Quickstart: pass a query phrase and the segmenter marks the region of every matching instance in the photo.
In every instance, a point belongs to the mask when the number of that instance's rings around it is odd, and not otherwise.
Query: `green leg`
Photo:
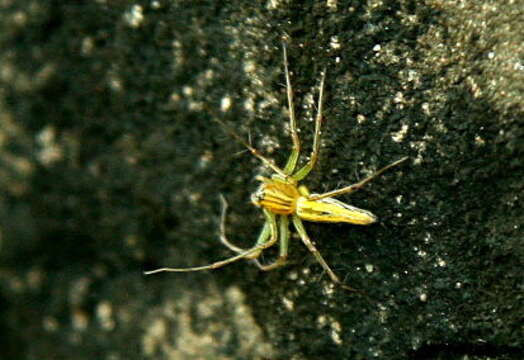
[[[331,269],[320,253],[311,241],[304,227],[302,222],[298,216],[294,215],[293,218],[293,223],[302,241],[327,273],[332,281],[338,285],[348,290],[355,291],[355,289],[343,284],[335,273]]]
[[[207,270],[216,269],[244,258],[251,259],[258,258],[263,250],[271,246],[277,242],[277,227],[275,215],[264,209],[264,213],[267,221],[257,241],[256,245],[252,248],[242,252],[235,256],[205,266],[185,268],[160,268],[155,270],[143,272],[147,275],[163,272],[189,272]],[[265,230],[267,222],[268,224],[269,231]]]
[[[272,246],[279,240],[277,236],[278,232],[275,214],[265,209],[263,209],[266,218],[266,222],[254,248],[250,250],[256,249],[257,250],[245,256],[245,258],[252,259],[258,258],[263,250]],[[265,229],[268,228],[268,230]]]
[[[298,135],[295,113],[294,110],[293,93],[288,67],[287,52],[285,43],[283,43],[283,53],[286,83],[288,103],[288,108],[290,120],[290,128],[291,136],[293,144],[292,151],[290,155],[284,168],[284,171],[287,175],[292,174],[295,169],[298,159],[300,151],[300,141]]]
[[[238,247],[229,241],[226,235],[226,217],[228,205],[226,199],[221,193],[219,196],[222,206],[220,224],[220,232],[219,237],[223,245],[227,246],[231,250],[237,253],[242,253],[248,250],[243,248]],[[258,238],[257,243],[259,243],[261,238],[265,237],[269,237],[269,224],[266,222]]]
[[[237,253],[242,253],[248,251],[249,251],[249,249],[241,248],[231,243],[226,237],[221,234],[220,239],[223,244],[231,250]],[[265,223],[262,229],[257,240],[256,244],[258,244],[266,242],[270,235],[270,228],[269,224]]]
[[[310,156],[310,159],[306,165],[305,165],[294,174],[293,174],[292,178],[299,181],[306,177],[309,173],[314,167],[317,161],[320,148],[320,142],[321,128],[322,116],[323,96],[325,79],[326,73],[326,69],[324,69],[321,80],[319,93],[318,106],[317,113],[315,121],[315,130],[313,144],[313,149]]]
[[[207,270],[216,269],[239,260],[245,258],[252,256],[255,254],[259,254],[263,247],[261,246],[256,246],[237,255],[221,261],[210,264],[205,266],[185,268],[172,268],[166,267],[144,272],[144,274],[148,275],[163,272],[189,272]]]
[[[279,256],[276,261],[270,264],[265,265],[261,264],[257,259],[255,261],[258,267],[262,270],[266,271],[274,269],[283,266],[286,262],[288,253],[289,235],[289,223],[288,216],[283,216],[279,216],[279,231],[280,229],[279,238]]]
[[[266,271],[275,268],[284,264],[287,256],[287,250],[289,235],[287,216],[280,216],[279,222],[280,228],[280,254],[279,259],[272,264],[268,265],[262,265],[256,257],[253,261],[260,269]],[[227,238],[225,232],[225,226],[226,214],[228,205],[224,197],[220,193],[220,199],[222,204],[222,208],[220,226],[220,239],[223,244],[231,250],[237,253],[243,253],[249,250],[238,247],[230,242]],[[271,228],[270,221],[266,221],[259,236],[256,244],[265,244],[271,233]]]

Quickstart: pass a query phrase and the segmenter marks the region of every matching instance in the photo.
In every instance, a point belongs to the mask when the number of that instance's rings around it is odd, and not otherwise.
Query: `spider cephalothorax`
[[[290,215],[296,211],[296,205],[297,201],[301,195],[295,183],[288,182],[284,180],[267,178],[258,175],[257,180],[262,182],[256,192],[252,194],[251,200],[254,205],[264,208],[276,214],[283,215]]]
[[[303,225],[302,220],[318,222],[343,222],[361,225],[369,225],[378,219],[370,212],[347,204],[334,198],[343,194],[348,194],[357,190],[388,169],[406,160],[406,157],[394,162],[355,184],[339,189],[320,194],[310,194],[305,186],[299,186],[298,182],[304,179],[314,167],[317,161],[320,148],[320,131],[322,116],[323,94],[325,75],[325,70],[321,79],[312,151],[309,160],[301,167],[297,168],[300,151],[300,145],[293,103],[293,95],[288,68],[286,49],[284,44],[284,63],[288,102],[291,136],[293,144],[292,151],[284,168],[280,168],[245,141],[234,131],[218,120],[234,138],[238,140],[255,156],[276,173],[269,178],[260,176],[256,179],[262,182],[251,198],[252,202],[262,210],[266,220],[254,246],[248,249],[244,249],[230,243],[225,235],[225,218],[227,203],[222,199],[223,207],[220,230],[221,242],[238,255],[205,266],[185,268],[163,268],[147,272],[148,274],[166,271],[181,272],[187,272],[218,268],[241,259],[252,259],[261,270],[270,270],[285,264],[288,255],[289,231],[289,218],[302,241],[328,274],[332,281],[347,289],[354,290],[340,282],[338,277],[332,270],[311,241]],[[264,250],[279,242],[279,256],[272,264],[262,264],[257,260]]]

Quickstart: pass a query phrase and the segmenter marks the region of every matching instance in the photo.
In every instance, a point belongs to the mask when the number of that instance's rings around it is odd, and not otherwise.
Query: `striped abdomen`
[[[326,198],[315,200],[310,200],[305,197],[301,197],[297,200],[296,211],[297,215],[303,220],[317,222],[343,222],[361,225],[368,225],[377,221],[377,219],[375,215],[368,211],[355,207],[333,198]]]

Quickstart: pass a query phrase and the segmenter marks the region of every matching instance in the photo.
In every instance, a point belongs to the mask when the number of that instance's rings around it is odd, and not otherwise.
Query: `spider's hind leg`
[[[302,222],[298,216],[293,216],[293,223],[302,241],[306,246],[329,276],[333,283],[347,290],[359,292],[359,291],[347,285],[345,285],[333,271],[316,248],[309,237],[302,223]]]

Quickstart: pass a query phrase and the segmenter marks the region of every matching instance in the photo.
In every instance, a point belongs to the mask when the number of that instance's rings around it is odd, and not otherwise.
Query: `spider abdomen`
[[[360,225],[368,225],[377,221],[377,217],[369,211],[355,207],[333,198],[326,198],[315,200],[311,200],[305,197],[300,197],[297,202],[296,209],[297,215],[302,219],[315,222],[343,222]]]
[[[274,179],[260,178],[262,183],[256,192],[251,197],[252,202],[257,206],[265,208],[273,213],[283,215],[288,215],[294,213],[296,209],[296,202],[300,195],[296,186],[287,182],[272,180]]]

